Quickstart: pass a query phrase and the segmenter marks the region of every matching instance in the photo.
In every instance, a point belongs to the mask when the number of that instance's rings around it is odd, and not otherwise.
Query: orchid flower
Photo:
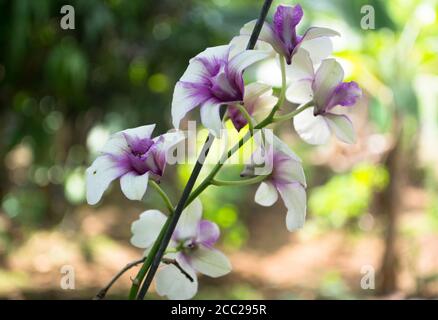
[[[274,15],[272,24],[264,23],[259,37],[259,41],[269,43],[277,53],[283,56],[286,60],[287,64],[291,64],[293,55],[297,52],[298,48],[302,48],[308,51],[314,63],[318,63],[323,59],[330,55],[332,51],[332,45],[329,37],[338,36],[338,32],[328,28],[312,27],[306,30],[302,36],[297,34],[296,29],[303,16],[303,11],[301,6],[298,4],[294,6],[282,5],[278,6]],[[236,37],[232,43],[246,43],[256,23],[256,19],[244,25],[240,32],[240,36]]]
[[[164,172],[168,156],[175,146],[184,139],[184,135],[180,132],[173,132],[161,135],[154,138],[150,138],[156,124],[151,125],[147,125],[118,132],[112,135],[102,149],[100,154],[86,171],[87,202],[90,204],[96,204],[101,198],[104,192],[113,180],[120,178],[121,190],[129,200],[141,200],[146,191],[149,179],[159,181]]]
[[[179,128],[180,121],[188,112],[198,106],[200,107],[201,120],[202,124],[212,132],[217,137],[219,137],[222,124],[220,113],[220,109],[221,105],[225,105],[243,102],[244,96],[244,90],[243,71],[249,66],[269,56],[269,52],[257,50],[247,50],[234,55],[230,55],[231,47],[227,45],[208,48],[190,60],[188,68],[176,85],[173,96],[172,107],[172,120],[175,128]]]
[[[272,109],[278,101],[278,98],[272,95],[273,91],[269,85],[258,83],[251,83],[245,87],[245,92],[242,107],[245,109],[249,116],[253,116],[253,114],[259,111]],[[230,105],[228,108],[228,115],[237,131],[239,131],[247,124],[247,120],[240,110],[234,105]]]
[[[220,232],[219,227],[214,223],[210,221],[202,219],[202,203],[196,198],[183,212],[174,232],[166,254],[165,258],[175,260],[175,264],[167,264],[162,266],[158,272],[156,278],[156,289],[158,294],[162,296],[166,296],[170,299],[190,299],[196,294],[198,286],[196,271],[211,277],[219,277],[231,272],[231,265],[227,257],[221,252],[213,247],[219,238]],[[157,237],[167,218],[164,214],[157,210],[148,210],[141,214],[139,219],[133,223],[131,228],[133,235],[130,242],[136,247],[146,249],[146,254]]]
[[[306,185],[305,177],[300,158],[283,142],[269,130],[263,130],[264,138],[264,143],[260,143],[260,147],[255,151],[251,157],[251,164],[247,165],[241,175],[246,176],[266,175],[265,179],[259,186],[255,195],[255,202],[263,206],[272,206],[278,199],[279,193],[287,209],[286,224],[288,230],[293,231],[303,226],[305,220],[306,210],[306,195],[305,191]],[[260,131],[256,137],[260,138]],[[263,163],[263,167],[259,164]]]
[[[286,92],[286,98],[290,101],[296,103],[305,103],[313,100],[314,107],[306,109],[295,117],[293,121],[295,129],[300,137],[309,144],[323,144],[328,141],[332,131],[342,141],[350,144],[355,142],[355,132],[351,121],[347,116],[334,113],[332,111],[334,107],[339,106],[349,107],[354,105],[363,93],[356,82],[343,82],[344,74],[342,67],[335,59],[324,59],[315,74],[313,65],[308,53],[303,50],[299,50],[292,61],[295,70],[300,70],[300,79],[297,79],[292,82]]]

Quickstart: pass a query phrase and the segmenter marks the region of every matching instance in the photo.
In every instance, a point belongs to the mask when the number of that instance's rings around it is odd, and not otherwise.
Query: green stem
[[[291,112],[281,116],[275,117],[273,118],[273,122],[281,122],[292,119],[295,116],[306,109],[313,106],[314,105],[314,101],[310,101],[306,103],[298,107],[298,108]]]
[[[227,181],[214,178],[211,180],[211,184],[217,186],[245,186],[257,183],[262,181],[267,177],[263,175],[260,176],[258,176],[242,180],[232,181]]]
[[[249,127],[249,131],[253,134],[254,127],[253,122],[253,120],[247,110],[244,106],[240,104],[236,104],[235,106],[239,109],[240,113],[243,115],[247,122]]]
[[[276,104],[276,108],[274,107],[275,110],[273,114],[274,115],[277,110],[283,106],[285,100],[286,90],[286,69],[285,58],[281,55],[279,55],[280,65],[281,71],[282,85],[279,97],[278,103]]]
[[[171,201],[165,192],[155,181],[151,180],[149,182],[154,189],[156,190],[161,197],[170,213],[171,215],[174,211],[174,207]]]

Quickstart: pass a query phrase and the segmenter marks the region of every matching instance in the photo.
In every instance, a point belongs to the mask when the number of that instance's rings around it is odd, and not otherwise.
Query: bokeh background
[[[257,17],[263,1],[243,0],[79,0],[75,1],[39,0],[0,1],[0,298],[39,299],[91,298],[120,268],[143,253],[130,245],[130,225],[144,209],[163,206],[154,192],[149,192],[143,202],[130,202],[122,196],[118,184],[114,183],[98,206],[92,207],[85,203],[84,171],[111,132],[148,123],[157,123],[156,133],[170,130],[170,105],[173,86],[186,68],[188,60],[206,47],[228,43],[244,23]],[[211,188],[202,196],[206,217],[217,222],[222,229],[221,248],[230,256],[234,269],[231,274],[219,279],[201,278],[198,298],[242,299],[361,298],[438,298],[438,34],[437,1],[397,0],[393,1],[363,0],[302,1],[305,12],[303,28],[312,24],[337,29],[343,36],[334,40],[335,53],[346,70],[347,78],[356,80],[364,90],[364,97],[351,113],[359,137],[356,145],[348,146],[334,140],[327,146],[311,147],[302,143],[287,124],[275,130],[303,157],[308,182],[309,209],[307,223],[300,232],[287,233],[284,223],[285,210],[281,201],[271,208],[258,207],[253,201],[255,188]],[[191,170],[190,165],[181,165],[168,170],[162,185],[176,202]],[[60,8],[67,3],[75,7],[76,30],[62,30]],[[362,5],[371,5],[375,10],[375,30],[363,30],[360,26]],[[61,290],[61,269],[66,264],[75,269],[75,290]],[[109,298],[126,298],[133,271],[122,278],[109,293]],[[363,272],[375,269],[375,290],[363,290],[360,285]],[[228,168],[229,176],[239,172],[239,168]]]

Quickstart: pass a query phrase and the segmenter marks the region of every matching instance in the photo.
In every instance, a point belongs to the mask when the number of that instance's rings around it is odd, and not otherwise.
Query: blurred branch
[[[106,295],[109,290],[113,285],[125,272],[134,267],[142,263],[146,260],[146,256],[142,258],[129,263],[116,274],[109,282],[106,286],[99,291],[93,299],[94,300],[100,300],[104,299]],[[172,264],[185,276],[192,282],[194,281],[193,277],[186,272],[178,263],[175,259],[162,258],[162,262],[167,265]]]
[[[133,261],[134,262],[129,263],[114,276],[105,287],[100,290],[93,299],[94,300],[99,300],[104,299],[108,291],[112,286],[125,272],[134,267],[144,262],[146,258],[146,257],[141,258],[141,259]]]

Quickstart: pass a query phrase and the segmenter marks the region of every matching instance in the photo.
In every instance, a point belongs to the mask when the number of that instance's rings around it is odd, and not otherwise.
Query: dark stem
[[[177,268],[178,268],[180,272],[184,275],[192,282],[194,282],[194,281],[193,277],[184,270],[175,259],[173,259],[163,258],[162,261],[163,263],[168,264],[172,264]]]
[[[137,299],[142,300],[146,294],[158,268],[178,221],[185,206],[188,198],[192,190],[203,165],[203,162],[207,155],[210,149],[210,147],[214,139],[213,135],[209,134],[187,183],[184,189],[173,215],[169,218],[171,220],[152,263],[138,295]],[[254,48],[264,22],[273,0],[265,0],[264,4],[261,11],[247,46],[247,49],[250,50]]]
[[[114,276],[106,286],[99,291],[93,299],[94,300],[99,300],[104,299],[108,291],[117,280],[127,271],[137,265],[144,262],[146,260],[146,256],[142,258],[134,261],[130,263],[129,263]]]

